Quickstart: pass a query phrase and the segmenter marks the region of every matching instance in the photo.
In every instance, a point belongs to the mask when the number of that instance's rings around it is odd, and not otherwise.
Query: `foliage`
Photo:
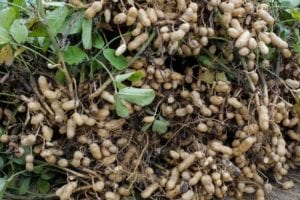
[[[109,49],[105,49],[103,53],[105,58],[110,62],[110,64],[118,70],[121,70],[126,69],[127,65],[127,61],[124,56],[116,56],[115,54],[115,50],[113,49],[107,48]]]
[[[6,145],[0,143],[0,200],[8,194],[21,195],[24,197],[29,196],[34,197],[43,194],[49,193],[52,188],[50,184],[54,183],[64,182],[63,178],[60,174],[61,172],[57,169],[49,166],[45,163],[40,161],[35,162],[35,166],[33,172],[29,172],[25,170],[25,156],[30,153],[30,148],[25,148],[25,152],[22,157],[18,158],[13,155],[2,152],[7,149]],[[4,134],[6,132],[2,131],[0,135]]]
[[[160,119],[157,119],[153,122],[152,129],[153,132],[158,132],[156,133],[162,134],[166,133],[169,125],[169,122],[163,118],[161,116]]]
[[[85,67],[90,67],[90,73],[88,78],[93,79],[95,72],[100,72],[101,76],[112,79],[115,90],[114,96],[115,100],[116,114],[121,117],[128,118],[129,114],[128,103],[137,105],[142,107],[150,105],[155,100],[155,92],[151,89],[134,88],[132,84],[143,79],[145,74],[141,71],[131,71],[127,69],[130,62],[123,55],[116,56],[114,46],[99,30],[93,30],[95,21],[85,19],[83,10],[73,8],[63,2],[53,2],[35,1],[41,3],[42,7],[33,1],[19,0],[11,4],[0,4],[0,63],[9,66],[14,62],[21,62],[26,58],[25,54],[29,51],[33,54],[33,58],[43,59],[43,61],[58,66],[54,71],[56,81],[62,84],[66,84],[66,73],[71,72],[71,77],[77,78],[77,74],[86,78]],[[18,159],[3,150],[8,148],[0,143],[0,200],[4,197],[5,193],[19,195],[27,197],[51,192],[53,188],[53,183],[59,184],[65,180],[59,178],[60,171],[42,162],[36,161],[33,172],[26,172],[24,156],[29,153],[31,149],[26,149],[25,155]],[[300,64],[300,36],[299,31],[293,23],[300,21],[300,12],[296,7],[300,5],[300,0],[278,0],[279,5],[285,7],[279,10],[281,23],[276,24],[275,29],[293,44],[293,50],[297,53]],[[222,58],[212,58],[205,52],[197,58],[198,62],[207,68],[205,72],[200,75],[199,79],[204,82],[210,84],[216,81],[227,81],[230,74],[229,70],[225,68],[228,63]],[[160,134],[166,133],[171,123],[155,112],[151,114],[156,117],[153,122],[145,125],[143,131],[150,129],[154,132]],[[300,102],[298,98],[294,108],[298,115]],[[29,69],[36,71],[36,66],[29,65]],[[68,71],[60,66],[65,64]],[[275,56],[272,50],[269,56]],[[225,71],[221,73],[218,69]]]
[[[65,50],[63,54],[66,62],[67,63],[71,65],[76,64],[80,64],[82,62],[87,58],[87,54],[78,47],[76,46],[68,46]]]
[[[80,9],[76,9],[63,2],[53,2],[18,0],[13,4],[0,2],[0,64],[4,64],[8,66],[18,62],[23,62],[28,53],[33,58],[41,59],[46,63],[56,66],[54,70],[56,81],[61,84],[66,84],[68,73],[74,78],[83,71],[83,66],[90,66],[90,77],[84,77],[93,79],[94,73],[105,69],[110,76],[105,75],[111,78],[115,77],[112,83],[118,87],[115,94],[116,104],[116,114],[122,117],[128,117],[129,115],[125,101],[134,104],[141,106],[147,106],[154,100],[155,94],[153,90],[136,88],[125,85],[129,82],[133,83],[142,79],[144,75],[141,71],[124,73],[128,66],[128,62],[124,56],[115,56],[115,50],[97,30],[93,30],[94,22],[92,19],[88,20],[84,18],[84,11]],[[49,193],[53,190],[53,183],[58,184],[63,183],[66,179],[59,178],[60,171],[40,161],[35,161],[33,173],[25,170],[25,155],[29,153],[31,149],[26,149],[26,153],[21,158],[17,158],[10,154],[6,154],[3,150],[8,148],[0,143],[1,148],[0,163],[0,200],[7,194],[27,196],[34,197]],[[27,63],[28,70],[36,70],[36,66]],[[95,61],[101,61],[102,65]],[[65,64],[66,68],[62,68]]]

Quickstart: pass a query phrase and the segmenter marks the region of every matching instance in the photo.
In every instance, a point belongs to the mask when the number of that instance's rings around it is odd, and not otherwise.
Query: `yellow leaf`
[[[14,56],[15,57],[16,57],[21,54],[26,50],[24,47],[22,47],[18,48],[16,51],[15,49]]]
[[[293,108],[294,108],[294,110],[300,118],[300,96],[299,96],[297,97],[296,98],[296,102]]]
[[[0,64],[5,63],[5,65],[10,66],[13,62],[14,58],[13,53],[13,51],[10,45],[8,43],[7,45],[3,46],[0,51]]]
[[[201,73],[199,77],[200,80],[206,83],[211,84],[215,81],[215,72],[211,70],[207,69],[207,70]]]
[[[217,77],[215,77],[216,81],[218,81],[229,82],[226,76],[225,72],[216,72],[215,76]]]

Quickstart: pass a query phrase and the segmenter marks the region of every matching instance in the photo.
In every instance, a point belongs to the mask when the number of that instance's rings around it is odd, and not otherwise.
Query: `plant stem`
[[[93,99],[101,94],[106,88],[106,87],[112,83],[112,78],[111,80],[110,78],[106,80],[101,86],[102,87],[100,87],[93,93],[89,96],[89,99]]]
[[[110,77],[110,78],[112,81],[114,87],[115,93],[117,93],[117,89],[114,78],[110,71],[109,70],[100,60],[96,59],[94,60],[103,67],[106,71]]]
[[[4,196],[10,199],[21,200],[37,200],[41,199],[39,200],[46,199],[57,199],[57,198],[56,194],[51,194],[39,195],[37,194],[33,196],[34,195],[30,195],[33,197],[27,196],[21,196],[13,194],[6,192],[5,192]]]
[[[58,63],[61,65],[57,67],[64,73],[64,74],[67,80],[68,86],[72,97],[74,97],[73,82],[68,70],[68,69],[64,61],[63,53],[62,52],[57,41],[56,40],[55,36],[52,31],[50,27],[47,24],[47,20],[46,20],[44,8],[41,1],[40,0],[36,0],[37,5],[38,9],[39,17],[43,20],[41,20],[44,24],[46,27],[47,33],[51,42],[51,43],[53,46],[56,54],[58,58]]]

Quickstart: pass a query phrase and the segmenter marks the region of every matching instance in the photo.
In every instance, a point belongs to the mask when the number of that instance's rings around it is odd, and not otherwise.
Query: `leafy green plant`
[[[168,128],[169,124],[170,125],[169,121],[165,120],[163,117],[159,116],[159,119],[154,120],[153,124],[152,125],[152,130],[153,132],[157,132],[159,134],[163,134],[167,132]]]
[[[162,134],[166,133],[170,124],[170,122],[168,121],[160,115],[158,115],[153,122],[150,123],[146,123],[142,128],[142,132],[143,130],[144,132],[151,128],[151,130],[155,133]],[[151,115],[156,115],[155,113],[148,111],[148,113],[153,114]]]
[[[111,65],[118,70],[123,70],[127,68],[128,66],[128,64],[126,58],[123,56],[116,56],[115,54],[115,50],[113,49],[107,48],[109,49],[105,49],[103,52],[104,57],[108,60]]]
[[[1,148],[0,157],[0,199],[5,198],[3,197],[16,198],[20,195],[22,195],[24,199],[26,196],[44,198],[44,197],[55,196],[55,194],[48,193],[52,190],[51,184],[55,182],[57,184],[62,183],[65,181],[60,174],[61,172],[60,170],[50,166],[44,162],[38,161],[35,162],[35,166],[32,172],[28,172],[25,168],[25,156],[30,153],[30,148],[25,148],[25,152],[23,156],[19,158],[17,158],[10,154],[3,152],[6,147],[5,145],[0,143]]]
[[[3,199],[4,196],[8,190],[14,190],[15,192],[14,193],[24,194],[28,192],[30,190],[30,186],[31,178],[28,177],[28,173],[25,169],[25,156],[29,153],[30,149],[28,148],[24,148],[25,152],[23,156],[19,158],[17,158],[12,155],[5,153],[4,150],[6,149],[6,145],[0,143],[0,172],[1,176],[0,181],[0,199]],[[4,134],[4,130],[1,129],[1,133],[0,135]]]
[[[128,117],[129,113],[128,108],[124,105],[124,101],[126,101],[130,103],[133,103],[140,106],[146,106],[150,104],[154,100],[155,96],[155,92],[151,89],[144,89],[131,87],[127,87],[125,84],[121,83],[126,80],[133,82],[141,80],[143,77],[143,73],[139,71],[135,72],[132,72],[116,76],[115,81],[118,90],[115,95],[116,109],[117,115],[121,117]]]

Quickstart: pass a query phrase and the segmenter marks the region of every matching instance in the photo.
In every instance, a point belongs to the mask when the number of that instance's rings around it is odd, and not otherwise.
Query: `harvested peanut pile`
[[[289,170],[300,166],[300,130],[298,98],[300,94],[300,67],[295,61],[287,43],[273,31],[272,27],[276,22],[269,11],[268,5],[254,1],[230,0],[223,1],[219,0],[199,1],[180,0],[172,1],[157,0],[137,1],[131,0],[95,1],[88,4],[77,0],[68,1],[79,9],[85,9],[85,19],[94,19],[97,28],[118,31],[120,35],[118,46],[114,52],[115,56],[125,55],[130,67],[123,70],[128,76],[123,79],[119,73],[115,78],[106,73],[99,74],[100,80],[90,81],[79,81],[73,78],[73,92],[63,85],[56,83],[50,75],[35,74],[31,84],[33,94],[18,93],[21,104],[15,115],[9,108],[0,107],[1,126],[7,126],[7,134],[1,135],[0,142],[7,144],[7,150],[19,158],[23,155],[25,147],[30,147],[31,151],[26,157],[26,170],[33,171],[36,159],[42,160],[67,172],[68,177],[65,184],[56,188],[56,194],[61,200],[74,199],[88,199],[125,200],[134,198],[141,199],[171,199],[194,200],[232,197],[236,199],[244,199],[249,194],[255,194],[257,200],[263,200],[271,193],[273,185],[286,190],[293,188],[294,180],[287,177]],[[138,88],[156,96],[144,102],[138,101],[139,96],[120,96]],[[269,50],[278,51],[278,58],[268,59]],[[142,76],[136,80],[131,77],[134,73]],[[14,125],[21,122],[22,126]]]

